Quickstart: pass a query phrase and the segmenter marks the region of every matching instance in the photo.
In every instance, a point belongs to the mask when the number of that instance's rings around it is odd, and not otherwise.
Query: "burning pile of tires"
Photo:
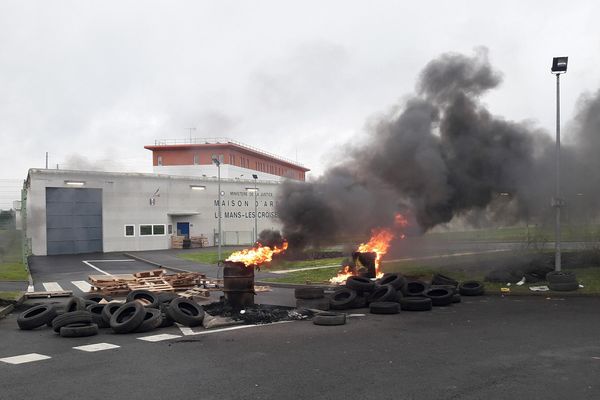
[[[371,313],[378,314],[398,314],[400,310],[409,311],[429,311],[435,306],[447,306],[461,301],[461,296],[476,296],[484,294],[484,285],[477,281],[471,281],[459,282],[446,276],[439,274],[434,275],[431,282],[427,282],[420,280],[408,280],[399,273],[387,273],[380,279],[373,281],[367,278],[356,276],[352,276],[347,279],[345,286],[338,289],[330,296],[330,308],[336,310],[342,310],[369,307]]]
[[[29,330],[46,325],[50,327],[58,334],[63,337],[80,337],[96,335],[100,329],[110,329],[117,334],[147,332],[158,328],[172,326],[174,322],[191,327],[202,325],[205,313],[203,308],[195,302],[172,293],[163,293],[157,294],[144,290],[136,290],[129,293],[125,302],[113,302],[109,296],[90,294],[83,297],[73,297],[67,302],[64,312],[60,313],[55,306],[50,304],[35,306],[20,314],[17,320],[20,329]]]

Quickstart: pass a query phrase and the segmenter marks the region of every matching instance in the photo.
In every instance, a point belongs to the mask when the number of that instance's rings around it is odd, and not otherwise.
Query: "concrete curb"
[[[8,315],[14,310],[16,306],[20,305],[24,302],[25,298],[25,293],[24,293],[16,300],[15,304],[11,304],[0,309],[0,319],[4,318]]]

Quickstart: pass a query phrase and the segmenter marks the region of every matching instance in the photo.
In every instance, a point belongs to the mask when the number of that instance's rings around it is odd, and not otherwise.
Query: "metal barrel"
[[[237,308],[254,305],[254,266],[246,266],[242,263],[234,262],[225,262],[223,272],[224,292],[228,302],[232,307]]]

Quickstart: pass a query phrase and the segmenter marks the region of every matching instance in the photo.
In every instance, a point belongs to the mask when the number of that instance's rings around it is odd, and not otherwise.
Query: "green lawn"
[[[309,284],[312,283],[326,283],[331,278],[337,274],[339,267],[328,267],[330,268],[325,268],[313,270],[291,272],[281,276],[281,277],[265,279],[265,281],[277,283]]]
[[[344,259],[343,257],[338,257],[334,258],[328,258],[309,260],[288,261],[286,260],[274,260],[268,268],[272,270],[282,270],[302,268],[320,267],[322,266],[339,268],[341,264]]]
[[[28,281],[28,274],[23,264],[21,263],[2,263],[0,266],[0,281]]]
[[[15,300],[19,299],[23,293],[24,292],[16,291],[0,291],[0,300],[14,301]]]
[[[191,253],[187,253],[179,254],[178,257],[184,259],[204,264],[211,264],[215,265],[219,262],[218,255],[218,251],[201,251],[203,252]],[[222,259],[228,258],[235,250],[222,250]]]
[[[554,227],[536,227],[530,226],[529,228],[525,227],[511,227],[483,229],[466,231],[444,232],[431,232],[426,234],[426,238],[461,241],[504,241],[541,242],[554,240]],[[564,241],[598,241],[600,238],[600,226],[596,225],[565,225],[562,227],[561,238]]]

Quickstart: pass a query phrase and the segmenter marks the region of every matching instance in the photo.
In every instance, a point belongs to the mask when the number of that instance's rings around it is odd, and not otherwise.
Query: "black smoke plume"
[[[480,101],[481,96],[501,83],[501,76],[489,62],[486,49],[480,47],[472,57],[454,53],[445,54],[427,64],[421,73],[415,94],[394,110],[371,125],[367,143],[349,146],[339,163],[311,182],[285,182],[280,193],[278,212],[283,225],[283,231],[291,245],[322,244],[349,233],[366,233],[373,227],[391,225],[394,213],[403,211],[422,232],[459,217],[475,225],[485,220],[526,221],[543,218],[552,212],[550,202],[554,188],[554,145],[551,136],[528,123],[512,122],[491,114]],[[582,100],[574,124],[576,143],[563,149],[565,198],[583,189],[583,182],[594,182],[594,188],[586,187],[586,201],[596,201],[600,186],[598,152],[600,148],[600,97],[598,93]],[[588,166],[583,160],[596,160]]]

